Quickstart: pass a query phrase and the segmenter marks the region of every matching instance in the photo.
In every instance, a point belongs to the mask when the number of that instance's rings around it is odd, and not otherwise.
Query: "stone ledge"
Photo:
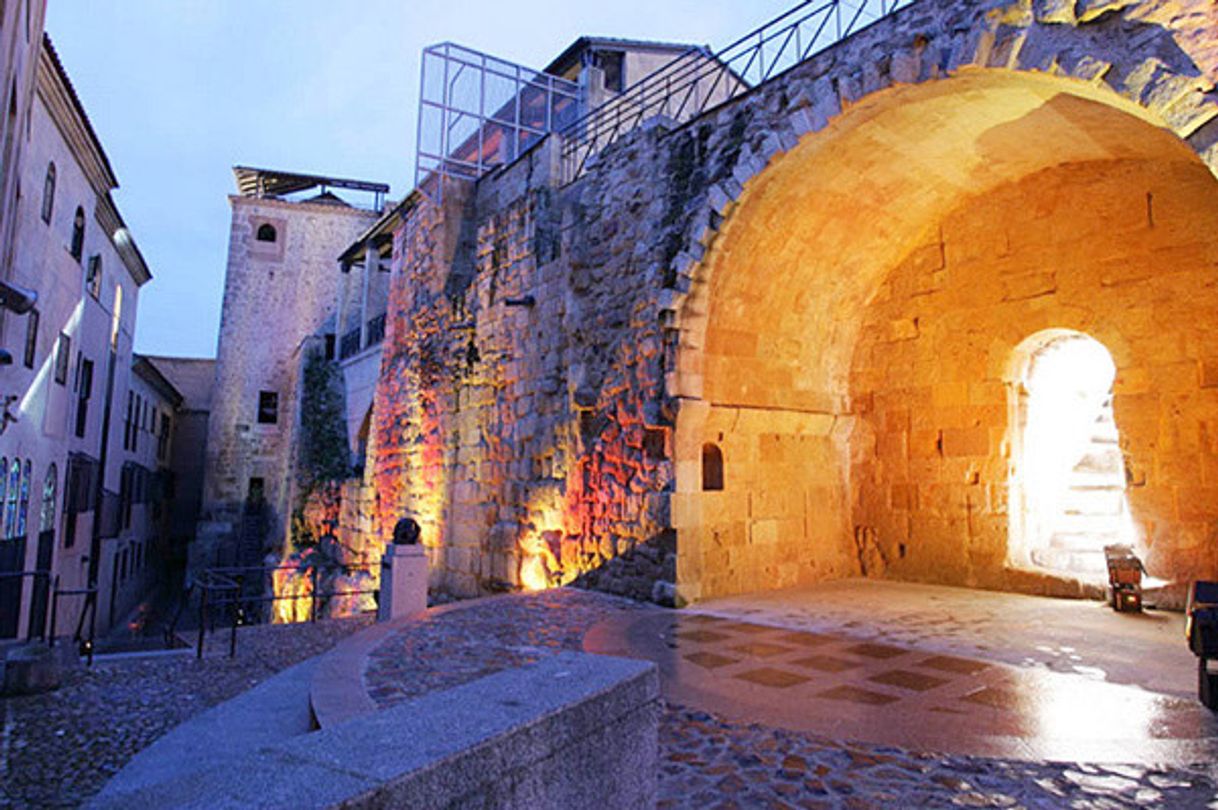
[[[201,770],[189,770],[189,763],[164,762],[162,780],[129,792],[106,791],[90,807],[322,807],[340,804],[344,807],[651,807],[655,802],[659,684],[655,666],[647,662],[563,652],[530,666],[506,671],[317,732],[266,745]]]

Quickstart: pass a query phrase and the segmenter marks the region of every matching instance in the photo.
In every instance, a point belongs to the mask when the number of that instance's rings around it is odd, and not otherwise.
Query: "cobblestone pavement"
[[[854,744],[762,726],[731,723],[710,714],[669,705],[661,717],[660,800],[657,807],[664,810],[754,808],[929,808],[978,807],[1098,810],[1141,807],[1218,808],[1218,784],[1213,763],[1188,768],[1031,762],[925,754],[893,748]]]
[[[947,807],[1102,808],[1147,807],[1218,808],[1218,772],[1213,764],[1171,769],[1145,765],[1093,766],[1081,763],[1034,762],[918,753],[891,747],[842,742],[822,736],[727,720],[708,713],[670,704],[661,716],[660,808],[831,808]],[[446,612],[407,626],[385,640],[370,656],[364,685],[379,705],[388,706],[433,689],[453,686],[507,667],[538,659],[550,649],[580,650],[586,631],[605,620],[644,608],[636,603],[594,593],[568,589],[500,598]]]
[[[880,746],[842,742],[822,736],[733,721],[678,705],[666,705],[660,720],[660,808],[816,808],[947,807],[1106,808],[1145,807],[1218,808],[1218,777],[1211,762],[1191,767],[1104,766],[933,755]],[[365,619],[244,629],[236,661],[224,659],[221,637],[205,661],[184,660],[99,665],[51,695],[0,700],[4,734],[0,741],[0,807],[70,807],[89,797],[137,751],[181,721],[260,682],[271,674],[329,648],[340,638],[367,625]],[[589,628],[625,612],[650,609],[625,600],[581,591],[564,590],[494,599],[441,611],[388,637],[370,657],[364,683],[382,707],[538,658],[555,649],[579,650]]]
[[[365,689],[381,709],[437,689],[450,688],[508,668],[530,663],[553,650],[582,650],[583,637],[592,626],[622,612],[646,609],[638,603],[622,598],[571,589],[560,589],[522,596],[499,597],[441,612],[410,624],[387,638],[371,654],[363,676]]]
[[[277,672],[327,650],[344,637],[369,625],[370,619],[364,617],[306,624],[249,627],[241,629],[236,658],[227,659],[227,632],[209,638],[202,662],[192,657],[100,664],[73,674],[66,685],[51,694],[0,699],[0,808],[74,807],[92,795],[138,751],[181,722],[260,683]]]

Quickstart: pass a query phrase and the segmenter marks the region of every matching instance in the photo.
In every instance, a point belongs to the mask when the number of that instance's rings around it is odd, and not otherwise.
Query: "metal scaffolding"
[[[573,82],[448,42],[423,49],[415,183],[418,189],[432,198],[439,197],[441,177],[475,180],[489,170],[510,163],[549,133],[568,125],[579,116],[579,85]]]

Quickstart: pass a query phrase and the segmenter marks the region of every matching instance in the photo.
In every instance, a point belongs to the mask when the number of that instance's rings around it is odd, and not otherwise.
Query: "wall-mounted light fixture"
[[[504,306],[533,308],[536,304],[536,298],[532,295],[526,295],[518,298],[508,298],[504,299]]]

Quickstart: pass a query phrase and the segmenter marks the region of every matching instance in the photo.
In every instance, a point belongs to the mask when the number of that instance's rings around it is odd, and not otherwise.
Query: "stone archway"
[[[1211,393],[1196,385],[1206,366],[1198,346],[1161,359],[1157,340],[1138,346],[1139,330],[1158,316],[1152,311],[1115,323],[1107,314],[1145,281],[1162,297],[1185,277],[1198,285],[1218,247],[1218,237],[1198,233],[1197,206],[1218,208],[1218,185],[1195,152],[1151,110],[1094,83],[1002,70],[971,70],[941,81],[889,88],[865,97],[767,163],[755,159],[735,202],[711,198],[725,218],[703,260],[685,259],[690,291],[677,305],[680,346],[669,392],[679,398],[673,523],[678,532],[678,589],[685,600],[790,585],[860,573],[978,586],[1061,593],[1077,587],[1056,577],[1007,568],[1005,493],[1006,414],[1000,369],[1028,326],[1104,331],[1121,368],[1116,409],[1137,409],[1132,421],[1157,419],[1171,404],[1138,400],[1130,375],[1155,376],[1160,361],[1176,367],[1175,386],[1191,371],[1191,432],[1202,432]],[[1161,574],[1206,570],[1216,562],[1204,544],[1216,515],[1154,505],[1177,492],[1184,479],[1156,480],[1131,497]],[[723,446],[728,485],[722,493],[701,493],[698,454],[706,441]],[[1127,452],[1137,470],[1155,466],[1158,433],[1136,431]],[[982,322],[956,337],[942,327],[958,310],[1007,319],[1001,324]],[[1166,229],[1195,237],[1192,255],[1167,259]],[[997,225],[1014,211],[1032,215],[1022,233]],[[1099,312],[1078,302],[1100,290],[1108,296]],[[1147,233],[1127,233],[1113,222],[1133,223]],[[1213,321],[1199,304],[1187,317]],[[1106,246],[1088,256],[1087,241]],[[1010,257],[1010,273],[995,269]]]

